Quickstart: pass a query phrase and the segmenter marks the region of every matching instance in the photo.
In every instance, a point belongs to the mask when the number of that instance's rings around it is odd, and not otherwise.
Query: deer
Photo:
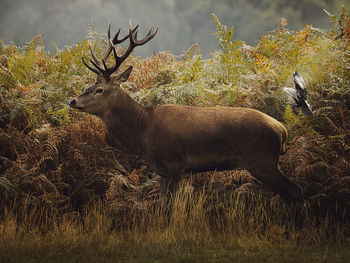
[[[232,170],[238,168],[246,168],[252,176],[273,192],[281,196],[287,203],[302,202],[303,196],[301,187],[287,178],[279,169],[279,157],[286,152],[287,129],[280,122],[264,113],[254,109],[241,107],[208,107],[177,105],[162,105],[145,107],[133,99],[122,86],[128,79],[134,67],[130,66],[123,72],[117,72],[120,66],[137,46],[141,46],[152,40],[158,31],[158,26],[153,32],[152,27],[143,39],[138,40],[138,25],[133,28],[130,21],[129,34],[119,39],[120,27],[112,40],[110,32],[110,22],[108,26],[108,45],[100,61],[96,56],[89,45],[91,56],[89,65],[82,56],[83,64],[91,71],[97,74],[97,79],[95,84],[85,89],[82,94],[70,101],[70,107],[79,111],[95,115],[103,121],[108,133],[131,152],[141,157],[152,171],[161,177],[162,194],[171,193],[177,190],[180,181],[184,174],[212,171]],[[129,38],[129,45],[121,55],[117,54],[116,46]],[[107,64],[107,60],[112,51],[114,56],[114,64],[110,68]]]

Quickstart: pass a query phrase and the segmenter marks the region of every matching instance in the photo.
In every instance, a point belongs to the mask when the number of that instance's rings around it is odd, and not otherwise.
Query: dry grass
[[[91,203],[81,214],[51,215],[37,207],[31,207],[28,202],[21,205],[19,209],[16,205],[3,212],[0,227],[0,262],[113,262],[117,261],[146,262],[201,262],[205,261],[228,262],[235,260],[239,262],[346,262],[350,252],[345,248],[349,241],[344,234],[350,230],[343,225],[337,225],[329,218],[316,222],[311,215],[305,215],[303,227],[296,227],[293,221],[295,210],[282,205],[278,199],[271,201],[264,199],[261,195],[257,197],[238,194],[230,197],[221,208],[217,206],[214,195],[208,196],[204,189],[195,192],[187,180],[182,183],[181,190],[174,195],[170,203],[160,200],[140,209],[134,206],[125,219],[117,216],[102,203]]]

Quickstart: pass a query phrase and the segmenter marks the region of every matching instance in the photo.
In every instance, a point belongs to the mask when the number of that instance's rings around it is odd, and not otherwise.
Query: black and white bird
[[[305,86],[305,82],[300,74],[296,71],[293,75],[295,86],[295,88],[285,87],[282,89],[287,93],[293,98],[297,105],[297,106],[301,108],[302,113],[308,117],[312,117],[312,110],[310,105],[307,101],[307,91]]]

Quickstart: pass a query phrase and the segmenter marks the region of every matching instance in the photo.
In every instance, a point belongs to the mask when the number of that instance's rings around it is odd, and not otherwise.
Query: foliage
[[[86,207],[91,201],[101,202],[110,209],[108,216],[110,229],[127,229],[126,233],[152,233],[157,236],[164,229],[174,240],[185,233],[190,233],[183,242],[194,242],[193,238],[202,233],[212,240],[218,240],[212,233],[218,231],[224,236],[225,231],[239,238],[247,238],[246,234],[257,237],[264,242],[284,236],[294,249],[297,243],[318,245],[334,236],[335,241],[343,244],[349,238],[350,192],[350,147],[350,98],[349,94],[350,78],[348,71],[350,67],[349,16],[344,9],[339,18],[334,19],[338,27],[330,32],[308,26],[294,33],[287,29],[286,21],[282,19],[280,28],[266,33],[255,47],[233,40],[233,27],[229,29],[213,14],[217,30],[216,35],[221,47],[208,59],[204,59],[197,45],[193,45],[180,57],[168,52],[161,52],[144,59],[131,54],[120,70],[133,64],[133,73],[124,88],[137,100],[146,106],[169,103],[203,106],[235,106],[255,108],[272,116],[284,123],[289,133],[287,152],[282,158],[281,167],[285,175],[303,186],[306,204],[303,224],[298,223],[298,211],[288,208],[268,191],[262,190],[259,184],[244,170],[204,173],[186,176],[185,181],[192,183],[172,198],[179,206],[169,206],[159,199],[158,177],[137,157],[130,155],[116,142],[110,142],[102,122],[94,117],[71,110],[67,105],[70,98],[80,93],[82,89],[93,83],[95,76],[82,65],[81,56],[88,56],[89,43],[99,55],[106,44],[91,25],[88,40],[62,50],[57,49],[54,56],[46,52],[38,35],[22,48],[1,43],[0,52],[0,170],[0,223],[4,222],[3,212],[11,210],[15,219],[0,226],[0,235],[7,235],[5,229],[14,222],[36,213],[43,216],[34,217],[39,227],[61,226],[61,220],[78,215],[79,220],[89,220],[84,215]],[[293,86],[292,73],[297,70],[302,74],[307,84],[308,99],[315,113],[308,120],[292,107],[282,87]],[[80,231],[79,224],[73,225],[72,231]],[[148,223],[158,231],[153,232],[147,227]],[[22,215],[21,203],[27,205]],[[136,232],[127,232],[135,226]],[[52,223],[44,220],[58,219]]]

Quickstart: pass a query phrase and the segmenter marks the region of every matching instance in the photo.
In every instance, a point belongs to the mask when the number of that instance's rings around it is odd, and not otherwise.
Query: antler
[[[143,45],[149,41],[155,36],[158,31],[158,26],[152,34],[152,26],[145,37],[145,38],[141,40],[137,40],[138,29],[139,25],[135,26],[135,28],[132,28],[131,21],[130,22],[129,34],[122,38],[118,39],[121,29],[119,28],[112,41],[110,34],[110,22],[108,25],[108,42],[109,42],[107,50],[105,52],[101,61],[98,60],[93,51],[90,45],[89,46],[92,58],[90,61],[95,68],[92,67],[86,63],[83,57],[82,58],[84,65],[90,70],[94,72],[99,75],[102,74],[106,81],[110,81],[110,76],[116,71],[122,63],[130,54],[136,46]],[[130,39],[130,43],[128,48],[122,56],[118,56],[116,50],[115,45],[119,44],[123,42],[128,38]],[[112,51],[115,59],[115,65],[110,68],[106,65],[106,61]]]

